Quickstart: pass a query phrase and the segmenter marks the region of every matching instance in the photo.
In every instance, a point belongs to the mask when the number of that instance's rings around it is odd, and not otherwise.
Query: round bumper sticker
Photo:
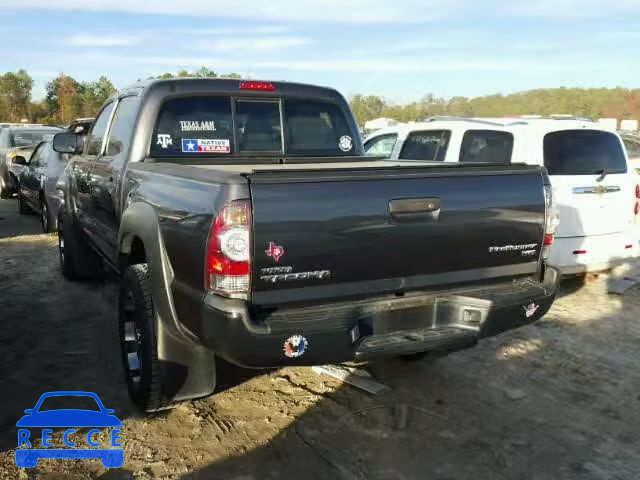
[[[346,152],[350,151],[353,147],[353,142],[351,137],[346,135],[340,138],[339,143],[339,147],[342,151]]]
[[[299,335],[295,335],[288,338],[285,342],[283,348],[284,355],[290,358],[296,358],[302,356],[306,351],[308,347],[308,343],[307,339],[303,336]]]

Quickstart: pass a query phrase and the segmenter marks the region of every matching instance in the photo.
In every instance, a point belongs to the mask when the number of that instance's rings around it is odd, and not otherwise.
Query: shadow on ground
[[[71,478],[160,478],[261,480],[293,475],[317,479],[513,479],[524,480],[634,478],[640,470],[639,444],[640,402],[638,395],[640,353],[640,290],[634,290],[624,297],[608,297],[604,280],[563,287],[563,295],[545,319],[531,326],[483,342],[476,348],[433,361],[409,363],[392,359],[369,365],[368,370],[391,391],[377,398],[303,368],[264,372],[235,371],[219,395],[187,403],[170,412],[141,418],[127,399],[115,329],[115,289],[113,283],[69,283],[62,278],[58,270],[55,238],[37,235],[0,239],[0,284],[2,291],[0,346],[3,373],[0,379],[0,449],[0,477],[18,477],[11,451],[16,445],[15,421],[47,390],[93,390],[124,422],[125,469],[107,471],[94,461],[44,462],[28,475],[44,479]]]

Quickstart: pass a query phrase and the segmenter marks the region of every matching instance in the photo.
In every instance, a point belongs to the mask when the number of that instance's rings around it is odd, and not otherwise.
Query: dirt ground
[[[18,217],[14,199],[0,201],[0,413],[0,478],[46,479],[79,478],[122,479],[167,478],[245,480],[295,478],[381,480],[402,479],[632,480],[640,477],[640,287],[622,296],[607,295],[607,277],[567,283],[551,312],[537,324],[484,341],[478,347],[433,361],[388,360],[367,366],[376,379],[392,388],[388,393],[375,397],[304,368],[246,375],[240,371],[232,383],[242,382],[213,397],[189,403],[167,413],[142,418],[129,403],[125,390],[114,324],[115,289],[113,283],[69,283],[59,273],[55,237],[39,235],[37,217]],[[15,424],[24,409],[33,407],[41,393],[53,390],[86,390],[96,392],[124,423],[123,440],[126,461],[122,469],[106,470],[98,460],[43,460],[35,469],[19,470],[14,462],[17,433]]]

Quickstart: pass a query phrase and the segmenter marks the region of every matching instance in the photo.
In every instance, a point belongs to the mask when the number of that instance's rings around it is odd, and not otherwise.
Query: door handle
[[[441,208],[441,202],[440,198],[434,197],[427,197],[423,198],[394,199],[389,201],[389,213],[393,218],[402,220],[419,219],[438,220]]]

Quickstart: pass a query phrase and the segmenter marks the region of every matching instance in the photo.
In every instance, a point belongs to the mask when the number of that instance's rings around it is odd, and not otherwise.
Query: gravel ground
[[[478,347],[436,360],[410,363],[392,359],[366,366],[376,379],[392,388],[386,394],[374,397],[305,368],[253,374],[238,372],[232,383],[240,383],[211,398],[187,403],[172,411],[144,418],[137,414],[126,396],[114,327],[115,286],[108,282],[83,284],[66,282],[59,273],[55,237],[39,235],[37,217],[18,217],[14,200],[0,201],[0,302],[2,370],[0,377],[0,478],[104,478],[280,479],[292,474],[299,478],[383,480],[425,478],[442,480],[491,479],[545,480],[572,479],[640,479],[640,288],[636,287],[623,297],[607,295],[607,277],[591,278],[587,283],[567,282],[552,311],[539,323],[483,342]],[[35,469],[19,471],[14,464],[17,419],[47,390],[94,390],[123,422],[124,468],[108,471],[96,460],[41,461]]]

